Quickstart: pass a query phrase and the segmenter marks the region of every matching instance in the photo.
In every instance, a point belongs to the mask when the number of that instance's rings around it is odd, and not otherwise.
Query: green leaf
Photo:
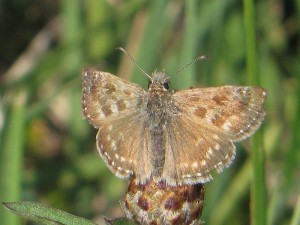
[[[267,197],[266,196],[265,164],[265,150],[263,144],[263,135],[261,128],[253,138],[253,152],[252,154],[253,172],[252,188],[251,193],[251,218],[252,224],[262,225],[266,224],[266,210],[267,206],[266,201]],[[260,83],[258,66],[257,61],[257,48],[255,18],[255,11],[254,4],[253,0],[244,0],[244,11],[245,31],[246,35],[247,57],[247,78],[249,84],[258,85]]]
[[[25,123],[25,115],[26,107],[27,95],[26,91],[21,91],[14,94],[10,100],[10,104],[5,111],[6,117],[5,125],[2,130],[0,127],[0,186],[0,201],[19,201],[21,193],[22,172],[23,152],[24,145]],[[4,209],[0,209],[0,224],[16,225],[20,224],[20,219],[11,214],[7,213]]]
[[[294,212],[292,218],[291,225],[295,225],[300,224],[300,196],[299,194],[298,198]]]
[[[106,225],[137,225],[137,223],[135,223],[135,222],[124,217],[120,217],[122,218],[110,219],[105,218],[105,221]]]
[[[96,224],[92,222],[83,218],[75,216],[69,213],[40,204],[31,202],[2,202],[2,203],[7,209],[16,214],[33,220],[35,221],[45,223],[43,224],[60,225],[94,225]]]

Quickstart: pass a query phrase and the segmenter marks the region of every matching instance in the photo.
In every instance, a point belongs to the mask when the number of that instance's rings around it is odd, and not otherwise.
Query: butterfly
[[[98,131],[96,139],[98,151],[110,170],[118,177],[125,178],[135,177],[137,183],[144,184],[151,178],[156,182],[164,182],[171,186],[195,184],[209,182],[212,178],[211,172],[215,171],[220,172],[231,164],[235,156],[235,142],[239,142],[252,135],[260,126],[265,116],[263,105],[268,93],[264,88],[250,86],[229,86],[194,88],[177,91],[169,91],[168,76],[163,72],[154,71],[150,77],[148,92],[138,85],[108,73],[89,68],[83,71],[82,104],[82,111],[84,116]]]

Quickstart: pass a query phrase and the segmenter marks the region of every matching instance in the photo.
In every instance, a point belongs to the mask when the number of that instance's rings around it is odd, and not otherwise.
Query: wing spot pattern
[[[233,125],[228,121],[226,121],[222,126],[222,128],[226,131],[230,131],[230,127]]]
[[[111,147],[115,152],[117,150],[116,143],[113,139],[111,142]]]
[[[111,111],[114,113],[118,113],[119,109],[118,111],[118,106],[114,103],[112,103],[110,107]]]
[[[195,162],[190,165],[194,168],[197,168],[198,166],[198,162]]]
[[[206,109],[203,107],[198,107],[194,112],[195,116],[202,118],[204,118],[205,117],[207,113],[207,109]]]
[[[209,146],[208,155],[212,155],[213,153],[211,146],[210,148]]]

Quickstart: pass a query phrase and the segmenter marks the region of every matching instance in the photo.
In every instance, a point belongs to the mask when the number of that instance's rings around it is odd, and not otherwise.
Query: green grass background
[[[98,154],[95,145],[96,131],[82,117],[80,105],[81,93],[81,70],[90,66],[112,73],[147,87],[147,79],[126,56],[114,47],[121,46],[127,50],[144,70],[150,73],[157,68],[172,74],[201,54],[208,56],[209,60],[196,63],[171,79],[171,88],[182,89],[192,86],[258,85],[267,89],[269,93],[265,106],[267,115],[262,127],[252,138],[237,145],[237,156],[231,167],[220,174],[214,174],[214,180],[206,185],[205,205],[202,218],[208,225],[262,224],[273,225],[300,224],[300,131],[300,50],[300,1],[269,0],[253,2],[249,0],[198,1],[162,0],[145,1],[99,0],[13,1],[3,0],[0,4],[0,181],[0,201],[30,201],[42,203],[92,220],[103,225],[103,215],[110,217],[122,216],[118,203],[126,189],[127,181],[116,178],[108,169]],[[0,224],[18,225],[33,223],[21,219],[0,207]]]

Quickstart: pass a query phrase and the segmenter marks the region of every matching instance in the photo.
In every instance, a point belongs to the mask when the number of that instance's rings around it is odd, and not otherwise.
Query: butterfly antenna
[[[200,60],[204,60],[208,59],[208,57],[203,55],[198,57],[188,64],[174,73],[168,77],[168,79],[173,76],[179,73],[180,73],[190,66],[196,62]]]
[[[151,80],[152,80],[151,76],[143,70],[131,56],[124,48],[120,47],[116,47],[116,49],[121,51],[126,54],[137,67]]]

